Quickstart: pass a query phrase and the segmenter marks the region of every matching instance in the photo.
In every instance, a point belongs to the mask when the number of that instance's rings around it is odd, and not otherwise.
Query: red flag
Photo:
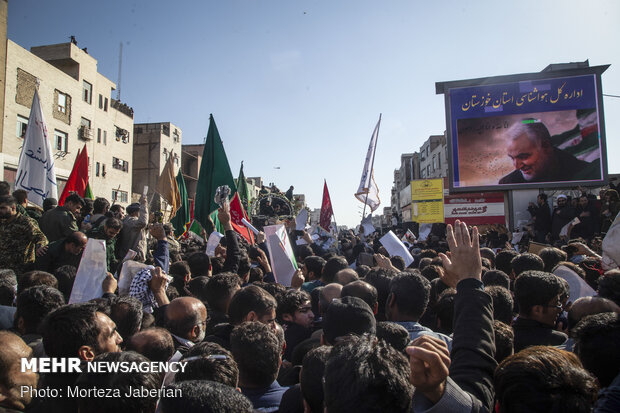
[[[237,232],[251,244],[255,244],[254,243],[253,233],[242,223],[242,219],[244,218],[249,221],[248,217],[240,201],[238,192],[236,192],[234,196],[230,202],[230,206],[231,222],[233,229]]]
[[[329,231],[331,220],[333,215],[333,211],[330,197],[328,189],[325,180],[324,185],[322,204],[320,214],[320,221],[319,223],[322,228]]]
[[[85,144],[81,152],[78,152],[73,168],[65,185],[62,193],[58,201],[58,205],[64,205],[66,197],[70,195],[70,193],[74,192],[83,197],[84,197],[89,177],[87,148]]]

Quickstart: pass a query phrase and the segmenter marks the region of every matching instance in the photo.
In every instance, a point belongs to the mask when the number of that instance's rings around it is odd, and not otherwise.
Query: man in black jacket
[[[543,193],[540,193],[537,198],[537,204],[531,203],[529,204],[528,211],[534,219],[535,241],[543,244],[546,240],[546,235],[551,231],[551,214],[549,206],[547,202],[547,195]]]
[[[562,291],[562,285],[559,278],[553,274],[540,271],[526,271],[515,280],[515,299],[519,308],[519,315],[513,324],[515,336],[514,343],[514,349],[515,353],[527,347],[535,345],[547,345],[556,346],[564,344],[567,340],[567,336],[561,332],[554,330],[556,320],[562,310],[562,305],[559,296]]]

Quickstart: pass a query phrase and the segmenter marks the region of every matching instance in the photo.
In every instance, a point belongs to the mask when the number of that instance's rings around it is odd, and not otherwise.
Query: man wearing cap
[[[566,195],[560,194],[557,198],[557,205],[554,209],[551,216],[551,237],[552,241],[558,240],[561,229],[576,217],[576,213],[575,209],[571,206]]]
[[[144,262],[146,255],[146,251],[147,245],[146,240],[148,219],[147,200],[143,194],[140,199],[140,203],[134,203],[126,207],[127,216],[123,220],[123,226],[118,238],[116,249],[116,255],[119,260],[122,260],[130,249],[137,252],[137,254],[134,260]]]

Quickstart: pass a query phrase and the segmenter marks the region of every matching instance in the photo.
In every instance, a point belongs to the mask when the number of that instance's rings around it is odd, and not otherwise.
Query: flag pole
[[[363,220],[365,217],[365,212],[367,204],[368,197],[370,189],[370,180],[374,180],[374,163],[377,144],[375,143],[370,171],[370,175],[369,186],[367,189],[362,218]],[[380,125],[382,115],[380,112],[380,115],[377,127],[377,142],[378,140]]]

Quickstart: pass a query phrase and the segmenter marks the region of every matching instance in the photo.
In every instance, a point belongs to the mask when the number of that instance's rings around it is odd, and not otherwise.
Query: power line
[[[603,94],[603,96],[609,97],[620,98],[620,96],[619,95]]]

